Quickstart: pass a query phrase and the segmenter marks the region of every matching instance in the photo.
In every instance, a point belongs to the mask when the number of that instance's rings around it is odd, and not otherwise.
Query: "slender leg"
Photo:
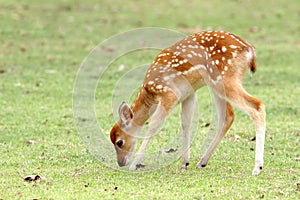
[[[265,111],[265,107],[260,101],[260,103],[257,108],[257,110],[251,114],[251,116],[254,122],[256,131],[256,143],[255,162],[255,166],[252,173],[254,175],[258,175],[262,169],[263,168],[264,152],[265,135],[266,131],[266,119],[265,121],[266,115]]]
[[[256,145],[255,162],[255,166],[252,173],[254,175],[258,175],[262,169],[263,167],[263,163],[264,157],[263,159],[264,154],[264,150],[265,134],[266,129],[263,127],[266,127],[262,125],[261,127],[257,128],[256,129]]]
[[[218,124],[217,133],[215,137],[209,146],[200,160],[197,165],[197,168],[205,167],[208,163],[209,159],[217,146],[225,135],[232,124],[234,119],[234,115],[233,108],[230,104],[226,102],[226,100],[220,97],[216,94],[214,92],[214,100],[216,108],[217,114]]]
[[[250,95],[241,87],[240,88],[236,88],[232,93],[233,94],[228,93],[228,98],[236,104],[241,110],[250,115],[254,123],[256,132],[256,140],[255,161],[255,165],[252,173],[255,175],[259,174],[263,167],[264,153],[265,134],[266,130],[266,113],[264,104],[258,99]]]
[[[170,102],[172,103],[167,104],[167,106],[163,103],[165,102],[161,102],[157,107],[151,118],[148,129],[147,130],[145,134],[145,137],[137,153],[136,154],[134,159],[129,169],[132,170],[136,170],[136,165],[140,164],[141,161],[143,157],[149,142],[151,138],[159,129],[163,123],[168,114],[171,109],[176,103]]]
[[[241,110],[250,115],[254,123],[256,131],[256,143],[255,162],[255,166],[253,170],[253,175],[255,175],[259,174],[263,167],[264,147],[265,135],[266,127],[266,123],[265,116],[266,118],[265,108],[264,104],[258,99],[250,95],[241,87],[238,87],[234,89],[234,90],[227,94],[227,96],[230,101],[235,103]]]
[[[184,135],[183,148],[182,162],[181,169],[184,170],[186,169],[189,164],[190,154],[190,127],[192,120],[192,119],[194,112],[195,98],[195,94],[192,94],[192,95],[182,102],[182,112],[181,114],[183,134]]]

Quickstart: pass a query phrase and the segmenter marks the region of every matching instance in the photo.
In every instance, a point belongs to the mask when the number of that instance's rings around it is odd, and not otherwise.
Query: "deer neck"
[[[141,127],[143,126],[152,114],[154,112],[157,105],[157,101],[154,95],[150,93],[143,87],[141,87],[131,107],[132,110],[134,115],[133,120],[134,124]]]

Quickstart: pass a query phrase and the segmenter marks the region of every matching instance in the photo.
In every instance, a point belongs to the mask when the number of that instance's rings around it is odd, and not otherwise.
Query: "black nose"
[[[118,165],[121,167],[125,166],[125,162],[123,161],[118,161]]]

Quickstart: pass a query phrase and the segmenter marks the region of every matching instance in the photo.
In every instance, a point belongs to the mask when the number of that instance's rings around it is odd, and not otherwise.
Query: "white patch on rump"
[[[247,52],[246,55],[248,62],[249,62],[253,59],[253,55],[252,50],[248,49],[251,50]]]

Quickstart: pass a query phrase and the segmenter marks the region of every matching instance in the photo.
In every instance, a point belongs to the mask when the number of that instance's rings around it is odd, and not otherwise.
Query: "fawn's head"
[[[119,114],[120,120],[115,124],[111,130],[110,135],[111,142],[112,142],[115,147],[115,148],[117,155],[118,166],[123,166],[128,165],[129,162],[132,156],[133,151],[135,147],[136,141],[136,139],[135,134],[137,130],[134,125],[133,122],[133,113],[129,106],[128,106],[126,102],[122,102],[119,108]]]

